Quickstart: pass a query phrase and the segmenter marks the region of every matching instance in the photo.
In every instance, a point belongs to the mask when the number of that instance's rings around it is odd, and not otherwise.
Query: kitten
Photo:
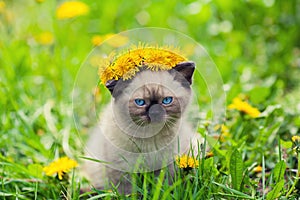
[[[125,192],[130,192],[130,184],[126,176],[126,172],[145,172],[157,170],[168,165],[171,166],[176,154],[188,153],[192,143],[196,155],[198,139],[200,141],[199,134],[194,133],[192,128],[187,121],[185,116],[185,112],[191,100],[191,89],[192,77],[195,67],[194,62],[183,62],[178,64],[170,70],[163,70],[155,71],[149,70],[145,67],[130,80],[111,80],[107,81],[106,86],[112,94],[112,98],[111,102],[105,109],[100,117],[100,122],[93,132],[87,144],[87,156],[103,161],[104,163],[86,161],[83,168],[94,187],[103,189],[108,186],[110,182],[117,184],[121,182],[119,190]]]

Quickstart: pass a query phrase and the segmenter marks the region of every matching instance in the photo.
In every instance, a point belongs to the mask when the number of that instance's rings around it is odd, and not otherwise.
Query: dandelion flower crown
[[[99,73],[100,79],[102,84],[104,84],[109,80],[113,79],[117,80],[121,78],[124,80],[132,79],[139,70],[144,67],[153,71],[164,70],[169,70],[176,66],[179,63],[188,60],[183,56],[181,56],[179,50],[171,47],[166,47],[150,46],[140,45],[130,49],[124,53],[119,54],[117,56],[113,53],[101,62],[99,66]]]

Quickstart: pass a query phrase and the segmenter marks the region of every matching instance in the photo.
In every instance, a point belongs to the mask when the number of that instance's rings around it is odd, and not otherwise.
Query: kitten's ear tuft
[[[112,94],[114,89],[117,84],[118,80],[112,79],[110,80],[108,80],[105,85],[106,87],[111,93]]]
[[[191,85],[192,83],[192,78],[195,68],[195,63],[191,61],[185,61],[187,62],[182,62],[176,65],[173,69],[180,73]]]

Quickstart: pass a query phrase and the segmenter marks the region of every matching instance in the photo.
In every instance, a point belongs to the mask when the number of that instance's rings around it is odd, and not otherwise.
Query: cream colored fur
[[[145,157],[142,159],[143,171],[154,171],[170,164],[176,155],[188,152],[192,144],[195,156],[197,154],[198,144],[201,140],[199,134],[195,133],[193,129],[188,122],[184,113],[172,126],[165,127],[158,125],[158,127],[154,126],[149,126],[145,128],[132,127],[128,125],[125,132],[124,128],[130,119],[126,118],[126,110],[129,106],[125,103],[120,105],[120,102],[128,102],[129,99],[136,98],[142,91],[138,90],[143,86],[151,84],[162,85],[167,88],[164,95],[169,96],[176,94],[182,107],[182,113],[186,110],[191,98],[191,91],[183,87],[179,82],[175,81],[173,76],[166,71],[157,72],[149,71],[143,71],[137,75],[125,90],[123,95],[117,100],[112,98],[111,102],[107,105],[100,116],[100,122],[92,131],[86,147],[86,156],[103,161],[108,162],[107,164],[88,161],[84,162],[83,170],[95,188],[104,188],[109,186],[110,181],[116,184],[121,180],[124,172],[137,172],[137,164],[140,160],[141,155]],[[129,182],[125,180],[123,184],[124,191],[128,191],[130,187]]]

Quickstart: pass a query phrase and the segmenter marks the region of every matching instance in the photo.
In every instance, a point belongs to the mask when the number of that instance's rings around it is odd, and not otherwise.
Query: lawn
[[[224,1],[220,0],[148,1],[125,1],[119,0],[101,1],[83,0],[67,4],[62,1],[38,0],[0,0],[0,199],[198,199],[300,199],[300,193],[300,77],[300,4],[298,0],[281,1],[272,0]],[[164,168],[157,177],[152,173],[132,174],[132,194],[119,194],[115,185],[109,190],[99,190],[91,188],[89,183],[82,175],[79,170],[84,158],[84,143],[87,139],[89,130],[97,120],[98,114],[109,100],[110,95],[106,88],[99,83],[97,73],[97,61],[93,57],[104,44],[109,44],[112,50],[135,38],[116,35],[121,32],[144,27],[157,27],[156,31],[167,32],[184,37],[184,41],[201,45],[205,56],[205,66],[198,66],[193,85],[194,103],[199,106],[197,132],[205,138],[209,151],[202,151],[202,156],[191,160],[195,163],[190,166],[174,161],[176,172],[173,178]],[[62,162],[71,162],[66,173],[51,173],[45,167],[63,157],[73,159]],[[82,88],[85,94],[73,92],[76,87]],[[95,66],[92,71],[84,71],[88,65]],[[110,38],[115,38],[118,42],[111,42]],[[199,58],[191,53],[190,58]],[[173,183],[169,184],[171,178]]]

